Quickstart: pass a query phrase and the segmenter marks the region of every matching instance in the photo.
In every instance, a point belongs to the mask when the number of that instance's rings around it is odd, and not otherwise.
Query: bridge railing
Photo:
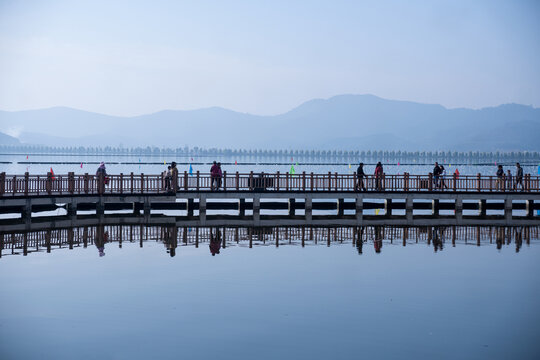
[[[219,191],[311,191],[315,192],[360,191],[433,191],[500,192],[523,190],[529,192],[540,192],[540,177],[526,174],[519,184],[514,177],[511,181],[505,178],[499,180],[496,176],[475,175],[455,175],[436,178],[432,174],[424,175],[413,175],[406,173],[398,175],[383,174],[382,176],[366,175],[361,178],[354,174],[340,174],[336,173],[318,174],[303,172],[299,174],[281,173],[224,173],[219,185]],[[177,187],[178,191],[209,191],[218,186],[216,179],[211,178],[210,174],[202,173],[189,174],[185,172],[176,179],[166,180],[163,175],[133,174],[126,174],[99,176],[89,174],[79,175],[72,173],[65,175],[55,175],[51,173],[44,175],[9,175],[0,172],[0,196],[35,196],[80,194],[120,194],[153,194],[166,193]]]

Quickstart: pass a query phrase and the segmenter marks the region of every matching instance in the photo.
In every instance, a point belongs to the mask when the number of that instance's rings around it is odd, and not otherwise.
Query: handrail
[[[366,175],[360,178],[355,174],[345,174],[331,173],[323,174],[303,173],[299,174],[281,173],[234,173],[216,180],[207,173],[181,174],[175,179],[168,179],[162,174],[128,174],[108,175],[104,177],[89,174],[77,175],[71,172],[66,175],[55,175],[51,173],[44,175],[9,175],[0,172],[0,197],[19,196],[76,195],[88,194],[92,195],[155,194],[174,193],[174,186],[179,191],[209,191],[216,190],[223,191],[284,192],[288,191],[315,192],[343,192],[366,191],[400,192],[423,191],[460,192],[489,192],[496,193],[516,191],[540,192],[540,176],[532,176],[526,173],[520,182],[514,177],[510,180],[488,175],[458,175],[440,177],[436,180],[432,174],[422,175],[414,175],[407,173],[396,175],[384,174],[378,177],[374,175]]]

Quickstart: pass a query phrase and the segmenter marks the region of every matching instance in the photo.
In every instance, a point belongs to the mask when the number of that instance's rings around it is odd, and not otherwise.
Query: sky
[[[384,98],[441,104],[446,107],[479,108],[507,103],[519,103],[540,108],[540,1],[414,1],[171,1],[12,1],[0,0],[0,110],[13,111],[63,106],[112,115],[130,116],[150,113],[166,109],[184,110],[218,106],[237,111],[263,115],[281,114],[313,98],[326,98],[341,94],[373,94]]]

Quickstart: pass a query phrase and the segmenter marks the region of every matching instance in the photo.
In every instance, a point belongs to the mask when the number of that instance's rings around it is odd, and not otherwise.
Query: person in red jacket
[[[381,163],[382,162],[378,162],[376,166],[374,174],[375,176],[376,185],[376,189],[377,191],[381,191],[382,189],[382,185],[383,167]]]
[[[211,191],[214,191],[215,187],[217,187],[218,183],[217,185],[219,174],[219,169],[216,161],[213,161],[213,164],[210,170],[211,183],[210,185]],[[216,185],[213,184],[216,183]]]

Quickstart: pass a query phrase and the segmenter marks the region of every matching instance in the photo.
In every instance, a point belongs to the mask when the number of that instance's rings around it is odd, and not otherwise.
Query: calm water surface
[[[391,239],[386,231],[380,254],[372,238],[367,235],[361,251],[348,240],[333,236],[330,247],[323,241],[307,241],[305,247],[300,246],[298,237],[280,238],[280,246],[259,239],[250,249],[245,239],[236,244],[230,234],[227,246],[213,257],[208,243],[178,247],[173,258],[159,236],[147,235],[141,248],[138,241],[117,243],[112,230],[101,258],[96,246],[54,249],[49,254],[43,251],[11,256],[9,249],[4,249],[0,264],[0,359],[178,359],[354,359],[358,358],[455,359],[538,359],[540,352],[540,314],[538,303],[540,296],[540,242],[537,231],[519,247],[514,236],[500,244],[483,240],[478,247],[473,234],[453,245],[446,235],[442,250],[422,240],[417,244],[411,234],[406,247],[398,237]]]

